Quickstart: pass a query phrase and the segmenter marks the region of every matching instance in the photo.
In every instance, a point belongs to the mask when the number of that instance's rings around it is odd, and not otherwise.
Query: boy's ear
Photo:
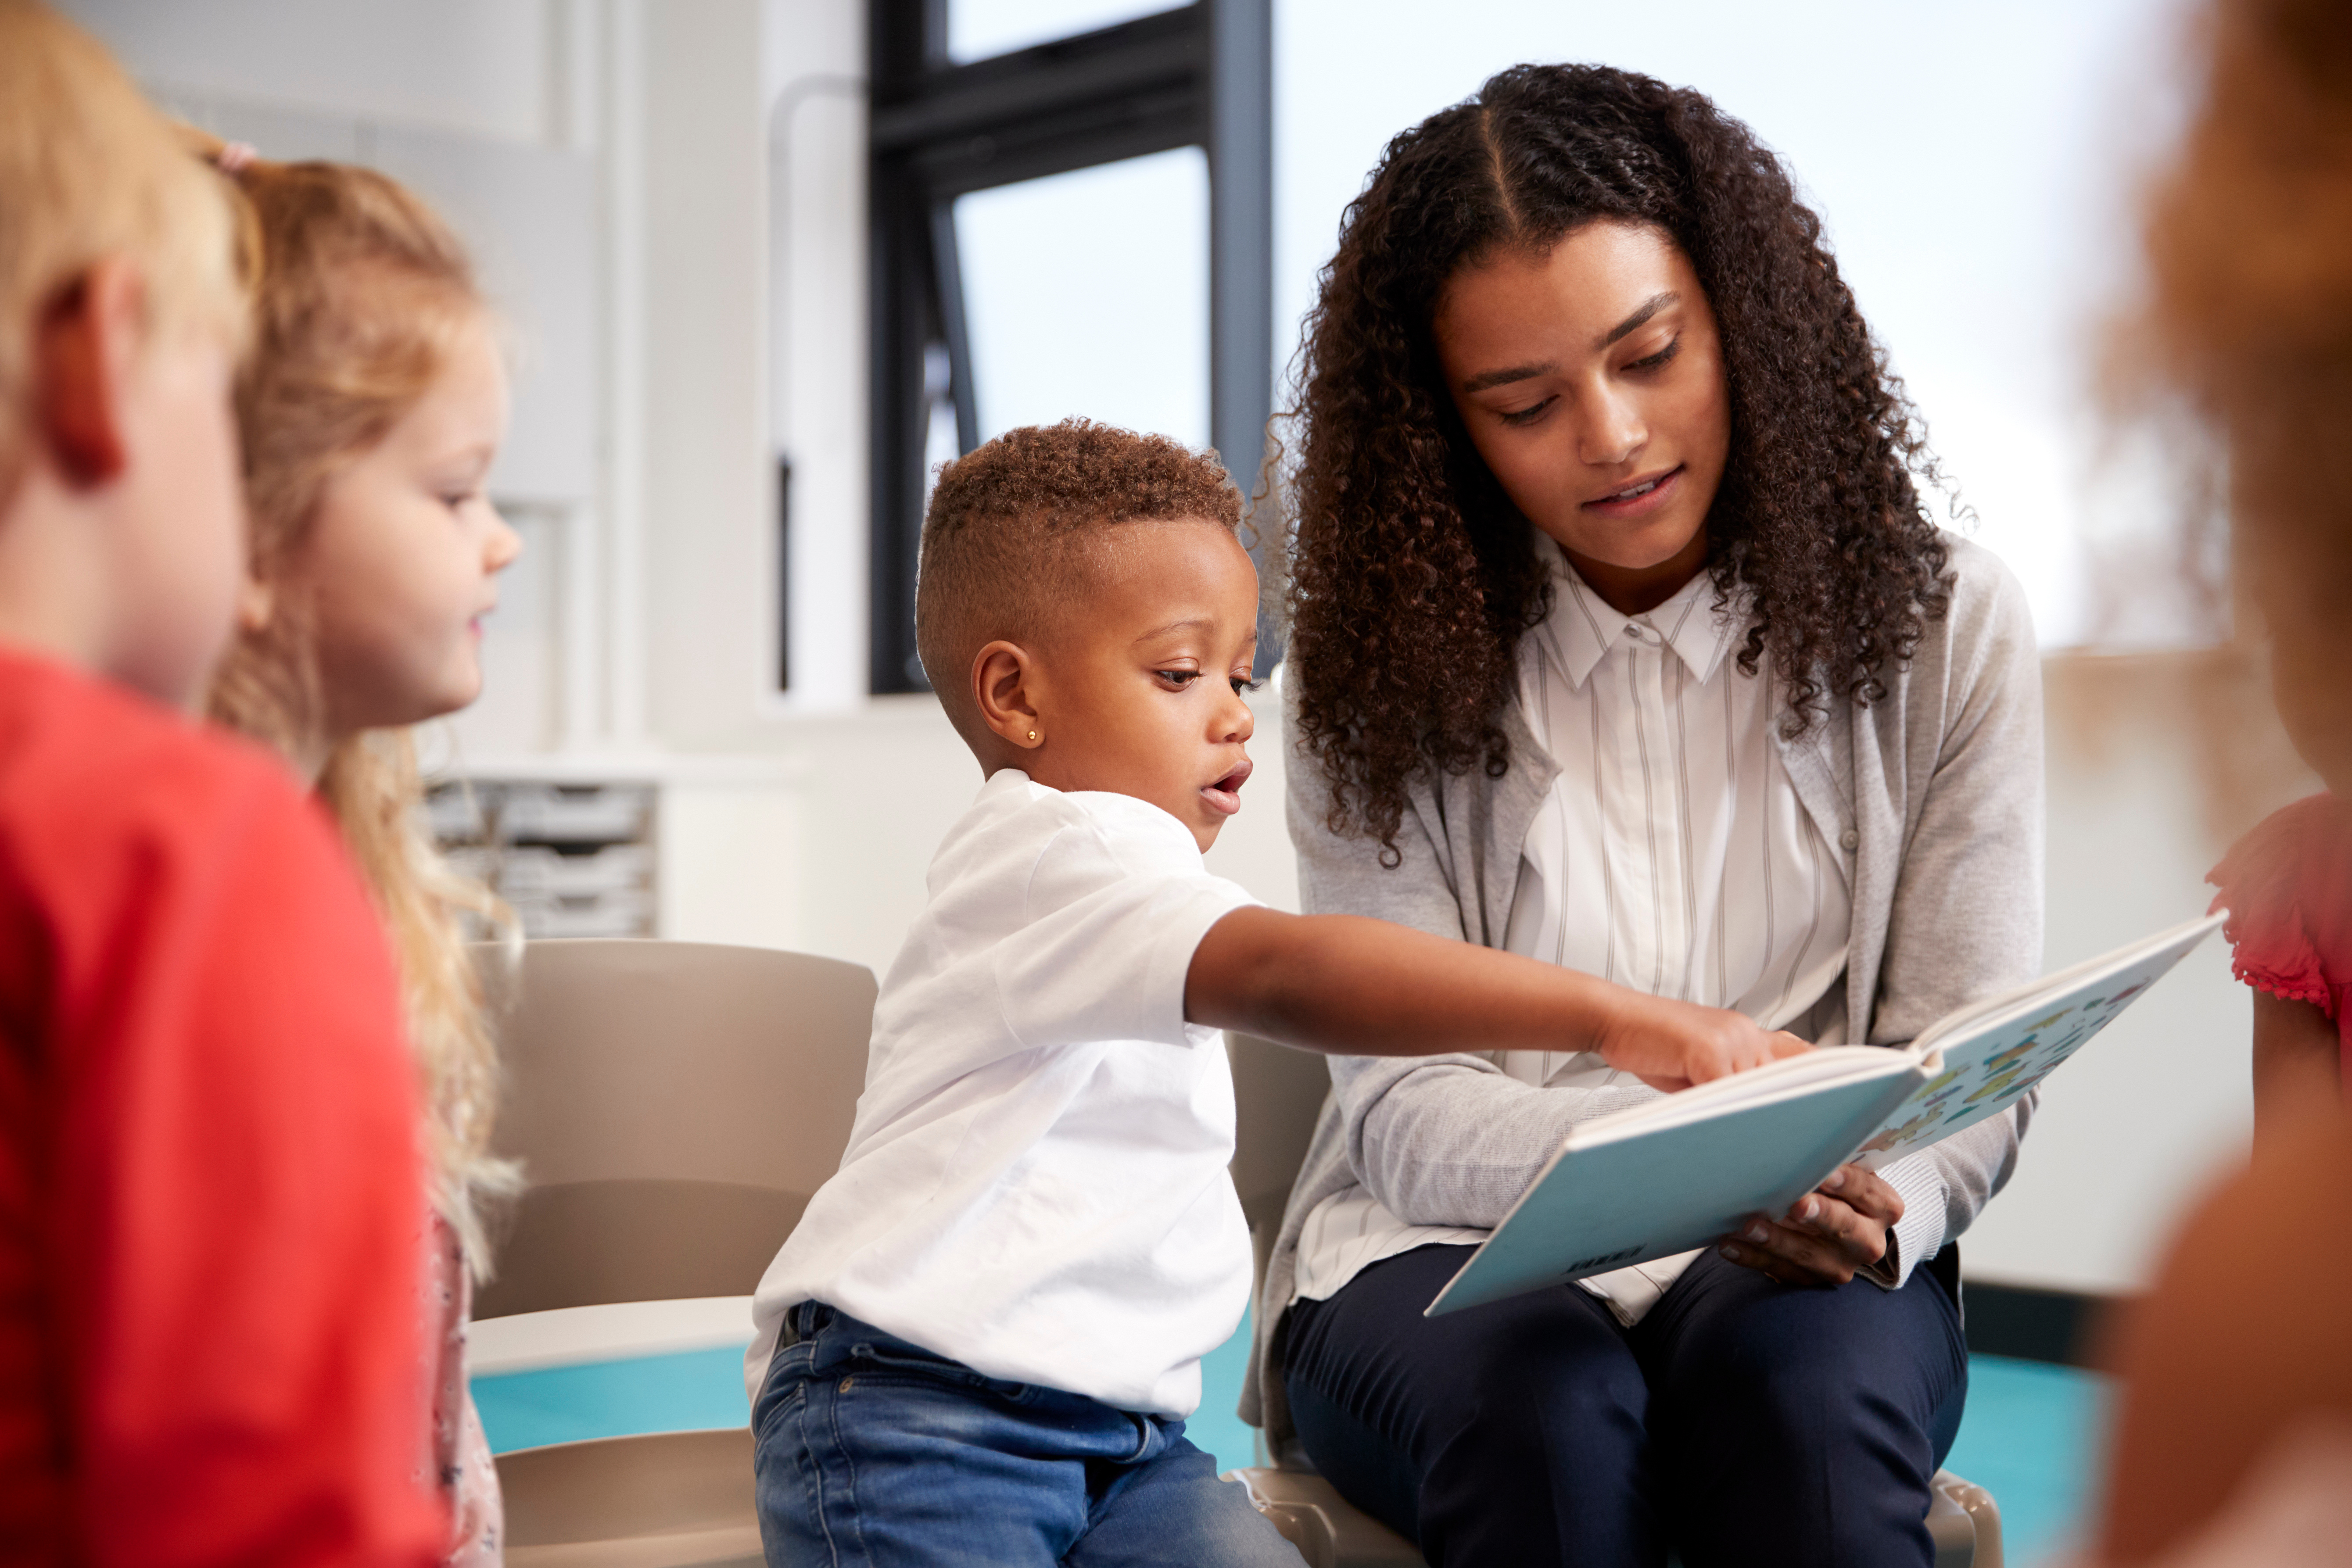
[[[142,341],[145,302],[143,280],[128,259],[103,258],[56,298],[43,316],[38,331],[34,374],[37,421],[62,472],[71,483],[85,486],[101,486],[116,477],[126,465],[121,396]]]
[[[998,640],[987,643],[975,654],[971,669],[973,697],[983,722],[995,735],[1024,750],[1034,749],[1045,742],[1034,685],[1039,671],[1034,655],[1012,642]]]

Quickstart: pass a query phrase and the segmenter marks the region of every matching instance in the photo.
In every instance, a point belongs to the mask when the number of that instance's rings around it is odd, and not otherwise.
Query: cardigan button
[[[1860,841],[1860,835],[1856,830],[1847,829],[1841,833],[1839,841],[1843,849],[1849,852],[1857,850]]]

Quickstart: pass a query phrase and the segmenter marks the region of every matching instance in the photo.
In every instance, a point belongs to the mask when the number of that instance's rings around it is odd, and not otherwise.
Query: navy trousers
[[[1433,1244],[1368,1267],[1329,1301],[1295,1303],[1281,1327],[1286,1383],[1296,1429],[1314,1463],[1349,1500],[1418,1542],[1433,1568],[1530,1568],[1541,1564],[1657,1568],[1674,1550],[1690,1568],[1790,1564],[1793,1568],[1928,1568],[1934,1551],[1924,1524],[1930,1479],[1956,1437],[1968,1384],[1952,1253],[1891,1292],[1861,1280],[1835,1289],[1786,1287],[1706,1251],[1633,1329],[1622,1327],[1601,1301],[1567,1285],[1427,1320],[1420,1313],[1473,1249]]]

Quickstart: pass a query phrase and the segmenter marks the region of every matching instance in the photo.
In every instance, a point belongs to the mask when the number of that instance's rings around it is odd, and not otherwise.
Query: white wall
[[[835,0],[770,0],[767,12],[765,89],[769,107],[770,421],[772,450],[792,462],[790,693],[770,705],[771,711],[838,714],[859,709],[866,701],[867,504],[864,17],[862,6]]]
[[[562,74],[550,56],[565,8],[548,0],[404,0],[397,5],[352,0],[66,0],[61,7],[105,40],[136,76],[265,106],[392,120],[522,142],[542,140],[566,108]]]
[[[722,742],[758,709],[774,621],[772,509],[767,474],[765,124],[761,49],[762,9],[756,0],[694,0],[689,5],[647,5],[639,13],[642,81],[644,310],[642,555],[647,613],[646,725],[649,735],[677,747]]]
[[[2269,713],[2266,683],[2223,654],[2107,659],[2064,654],[2044,662],[2049,716],[2048,967],[2064,966],[2203,912],[2215,891],[2202,880],[2235,834],[2274,806],[2317,789]],[[1962,1244],[1969,1275],[2095,1291],[2129,1291],[2147,1283],[2185,1199],[2243,1155],[2252,1126],[2250,994],[2231,977],[2227,946],[2212,938],[2050,1081],[2012,1183]]]

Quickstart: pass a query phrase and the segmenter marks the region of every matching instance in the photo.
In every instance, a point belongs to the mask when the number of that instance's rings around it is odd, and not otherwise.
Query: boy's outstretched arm
[[[1236,910],[1213,925],[1196,949],[1186,977],[1186,1018],[1196,1024],[1241,1031],[1304,1049],[1356,1055],[1417,1055],[1465,1051],[1591,1051],[1660,1090],[1675,1091],[1811,1049],[1791,1034],[1767,1031],[1742,1014],[1649,996],[1572,970],[1374,919],[1349,915],[1297,915],[1254,906]]]

